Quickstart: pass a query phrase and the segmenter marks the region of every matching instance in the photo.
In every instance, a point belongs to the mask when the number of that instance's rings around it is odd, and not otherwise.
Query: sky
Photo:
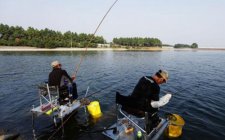
[[[200,48],[225,48],[225,0],[119,0],[104,20],[96,34],[104,37],[110,43],[114,37],[151,37],[160,39],[163,44],[168,44],[173,45],[178,43],[191,45],[193,43],[197,43]],[[0,0],[0,23],[9,25],[10,26],[22,26],[25,30],[29,27],[33,27],[40,30],[46,28],[63,32],[70,31],[78,33],[93,33],[111,5],[113,4],[115,0]]]

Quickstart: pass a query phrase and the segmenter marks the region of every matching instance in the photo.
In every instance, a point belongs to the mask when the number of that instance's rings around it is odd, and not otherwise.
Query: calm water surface
[[[202,139],[207,140],[224,139],[225,135],[224,131],[225,129],[225,74],[225,51],[173,51],[151,52],[132,52],[102,51],[100,52],[95,51],[87,53],[77,75],[77,81],[79,96],[83,96],[87,87],[90,86],[89,94],[99,91],[91,100],[99,100],[102,108],[103,116],[100,120],[95,121],[91,121],[86,125],[82,109],[68,121],[65,127],[65,139],[107,139],[99,133],[93,134],[87,133],[80,131],[84,127],[93,130],[97,130],[114,123],[116,118],[115,111],[115,92],[119,91],[125,95],[130,94],[141,76],[147,75],[151,75],[159,69],[165,69],[169,71],[169,79],[168,83],[161,86],[161,89],[173,92],[173,96],[169,104],[161,108],[161,112],[170,112],[179,114],[184,118],[186,123],[183,129],[183,134],[180,140],[195,140]],[[31,115],[30,110],[33,104],[38,106],[38,92],[37,85],[47,80],[49,71],[51,71],[50,62],[56,59],[60,61],[68,73],[72,74],[83,52],[0,52],[0,129],[10,130],[8,132],[20,132],[23,139],[32,139]],[[36,120],[36,128],[39,139],[46,139],[52,134],[55,129],[51,118],[41,117]],[[60,133],[56,133],[56,137],[61,140]]]

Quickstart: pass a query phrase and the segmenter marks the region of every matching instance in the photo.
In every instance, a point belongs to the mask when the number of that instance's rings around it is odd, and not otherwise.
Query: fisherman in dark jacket
[[[143,76],[139,81],[135,87],[131,95],[131,97],[135,98],[140,101],[144,101],[146,104],[145,108],[147,111],[152,113],[157,112],[157,111],[159,107],[164,105],[162,101],[160,103],[159,92],[160,94],[160,89],[159,85],[167,82],[168,78],[168,72],[164,70],[159,70],[159,71],[154,74],[156,75],[150,76]],[[171,93],[165,96],[167,97],[168,95],[168,99],[172,98],[171,97]]]
[[[160,88],[159,85],[167,82],[168,78],[168,72],[164,70],[159,70],[159,71],[154,74],[156,75],[150,76],[143,76],[139,81],[135,87],[131,95],[130,96],[126,96],[120,95],[117,93],[117,102],[122,105],[122,109],[128,112],[129,113],[139,117],[143,117],[146,111],[147,112],[148,112],[149,117],[149,121],[152,123],[150,127],[154,127],[158,124],[159,118],[157,114],[158,110],[159,107],[163,106],[168,103],[172,95],[171,94],[167,94],[159,99]]]
[[[72,92],[72,96],[73,100],[76,99],[77,99],[78,95],[77,94],[77,87],[75,82],[72,81],[75,80],[75,76],[70,77],[66,71],[61,68],[62,66],[59,61],[53,61],[51,64],[51,65],[53,69],[51,73],[50,71],[48,82],[49,86],[57,86],[59,88],[60,96],[60,100],[64,98],[66,98],[67,95],[64,95],[63,94],[62,92],[66,90],[68,95],[68,92]],[[68,91],[71,90],[67,87],[71,85],[72,91]]]
[[[141,78],[135,87],[131,95],[131,97],[137,99],[138,101],[143,103],[143,110],[144,110],[149,113],[149,120],[151,124],[151,127],[155,127],[158,123],[159,122],[159,118],[157,112],[158,112],[158,108],[168,103],[172,95],[171,94],[167,94],[161,98],[159,98],[160,90],[160,89],[159,85],[167,82],[167,81],[169,77],[168,72],[164,70],[159,70],[159,71],[154,74],[156,75],[150,76],[145,76]]]

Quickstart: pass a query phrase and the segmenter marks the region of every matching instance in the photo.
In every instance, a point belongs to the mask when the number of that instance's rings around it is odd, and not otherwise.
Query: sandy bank
[[[9,46],[11,47],[7,46],[0,46],[0,51],[84,51],[87,49],[85,48],[56,48],[52,49],[44,48],[28,47],[21,47]],[[109,48],[87,48],[88,51],[102,51],[113,50],[115,49]],[[123,50],[125,49],[121,49],[119,50]]]
[[[161,47],[163,48],[155,47],[144,47],[140,48],[107,48],[87,48],[87,51],[171,51],[169,50],[176,51],[192,51],[205,50],[209,50],[214,51],[212,50],[219,51],[217,50],[225,51],[225,48],[197,48],[199,49],[183,48],[177,49],[170,47]],[[17,47],[19,46],[0,46],[0,52],[15,51],[22,51],[26,52],[31,51],[86,51],[86,48],[56,48],[52,49],[42,48],[31,47],[23,46]]]
[[[42,48],[30,47],[22,46],[24,47],[8,46],[0,46],[0,51],[86,51],[86,48],[56,48],[52,49]],[[152,47],[150,48],[142,48],[138,49],[134,48],[130,49],[124,48],[87,48],[87,51],[126,51],[130,50],[139,51],[145,50],[148,51],[155,51],[170,50],[174,48],[162,48],[156,47]]]

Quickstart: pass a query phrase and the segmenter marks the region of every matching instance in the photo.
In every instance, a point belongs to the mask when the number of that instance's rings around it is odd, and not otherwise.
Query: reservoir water
[[[80,97],[84,96],[86,90],[89,85],[89,94],[99,91],[89,99],[94,100],[99,100],[101,107],[104,116],[96,121],[89,121],[88,126],[84,124],[85,121],[82,109],[67,122],[65,126],[65,135],[64,139],[107,139],[99,133],[86,133],[80,129],[85,126],[89,130],[96,130],[110,125],[114,123],[116,119],[115,108],[115,94],[117,90],[124,95],[129,95],[140,78],[145,75],[151,75],[160,69],[166,69],[169,73],[169,81],[165,84],[161,85],[161,89],[174,93],[170,102],[159,110],[162,112],[169,112],[178,114],[182,116],[186,123],[183,129],[183,135],[177,139],[184,140],[196,140],[200,139],[207,140],[219,140],[225,138],[225,51],[202,51],[163,51],[149,52],[135,51],[95,51],[87,52],[77,74],[77,80],[78,90]],[[4,129],[10,132],[20,132],[22,139],[32,139],[31,113],[30,110],[33,105],[39,105],[38,89],[37,86],[48,79],[48,75],[51,70],[50,63],[54,60],[58,60],[62,63],[62,67],[67,70],[69,74],[73,73],[76,66],[79,62],[83,52],[0,52],[0,129]],[[48,139],[55,130],[51,118],[39,117],[35,123],[39,139]],[[56,134],[57,139],[61,139],[60,134]]]

